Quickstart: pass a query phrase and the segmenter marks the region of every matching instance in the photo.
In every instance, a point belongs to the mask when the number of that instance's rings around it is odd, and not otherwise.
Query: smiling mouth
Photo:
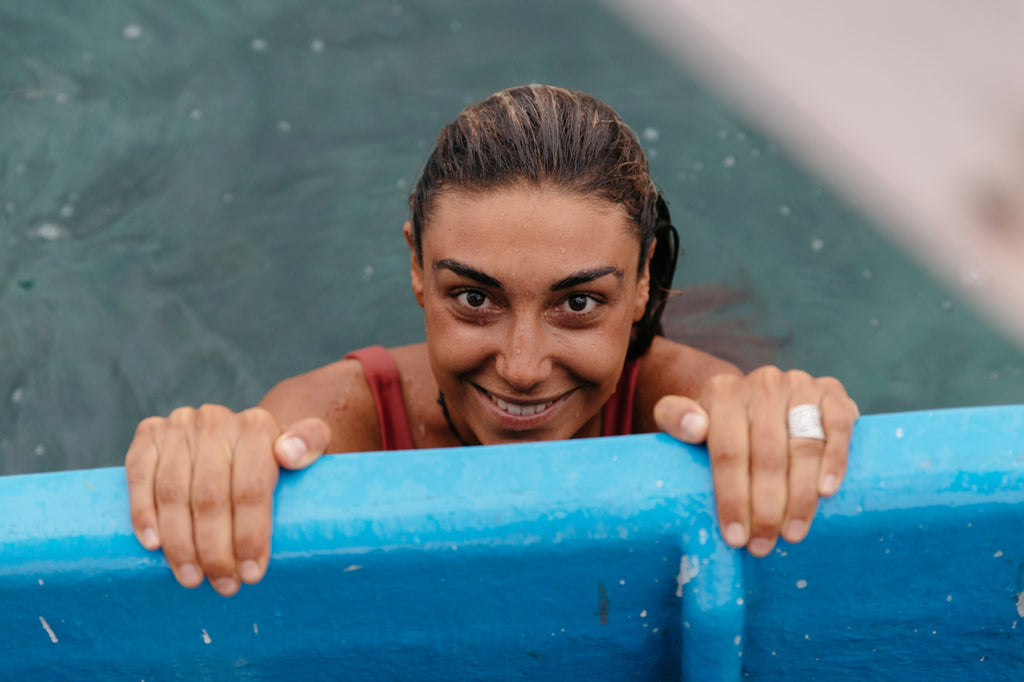
[[[552,405],[555,401],[531,404],[521,404],[505,401],[489,393],[488,397],[498,408],[507,413],[514,416],[531,416],[536,414],[542,412]]]

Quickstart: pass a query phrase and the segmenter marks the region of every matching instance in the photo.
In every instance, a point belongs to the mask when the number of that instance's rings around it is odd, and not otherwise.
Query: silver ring
[[[822,423],[822,413],[818,406],[811,404],[803,404],[790,409],[788,413],[788,430],[790,438],[809,438],[825,441],[826,437]]]

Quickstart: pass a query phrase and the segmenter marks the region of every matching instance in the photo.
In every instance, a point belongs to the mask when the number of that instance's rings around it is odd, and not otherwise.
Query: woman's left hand
[[[860,412],[839,381],[833,378],[815,378],[802,371],[782,371],[774,367],[762,367],[746,375],[720,374],[707,382],[698,400],[680,396],[665,396],[655,405],[654,416],[659,428],[679,440],[690,443],[708,442],[718,517],[724,540],[733,547],[745,546],[753,556],[769,555],[780,535],[789,543],[799,542],[806,536],[815,513],[819,496],[832,496],[845,475],[851,432]],[[799,405],[819,408],[825,438],[790,436],[788,412]],[[815,410],[805,407],[801,410],[811,413],[812,428]]]

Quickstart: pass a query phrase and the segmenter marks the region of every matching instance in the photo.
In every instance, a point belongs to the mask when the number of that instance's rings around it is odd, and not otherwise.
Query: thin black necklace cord
[[[448,426],[451,432],[463,446],[468,446],[471,445],[464,440],[457,430],[450,416],[443,393],[439,390],[437,403],[439,404]]]

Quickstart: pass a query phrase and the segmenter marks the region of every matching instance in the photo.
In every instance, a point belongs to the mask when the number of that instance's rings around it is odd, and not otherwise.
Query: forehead
[[[520,186],[515,188],[483,192],[450,192],[441,194],[436,200],[427,225],[421,237],[426,260],[448,257],[451,250],[457,250],[466,257],[501,262],[516,257],[520,258],[593,263],[599,261],[617,264],[631,260],[635,269],[640,247],[637,232],[624,207],[600,198],[552,189]]]

